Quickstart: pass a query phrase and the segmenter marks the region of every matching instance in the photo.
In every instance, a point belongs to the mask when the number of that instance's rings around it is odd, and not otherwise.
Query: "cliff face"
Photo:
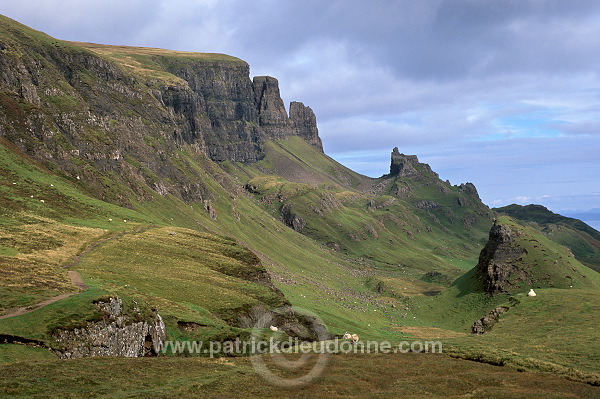
[[[211,200],[209,191],[201,179],[189,177],[187,161],[203,164],[206,160],[250,163],[262,159],[266,140],[298,136],[322,150],[314,115],[311,110],[300,103],[292,103],[289,118],[281,99],[277,79],[262,76],[250,81],[248,64],[234,57],[189,53],[177,53],[152,49],[127,48],[63,42],[34,31],[6,18],[0,17],[0,136],[15,144],[39,161],[57,164],[62,173],[85,185],[102,199],[127,205],[131,199],[146,200],[154,196],[171,194],[186,201]],[[107,187],[106,179],[119,181],[123,187]]]

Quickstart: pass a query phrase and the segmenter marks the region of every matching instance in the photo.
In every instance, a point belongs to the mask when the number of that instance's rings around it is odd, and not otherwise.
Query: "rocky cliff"
[[[164,50],[117,47],[59,41],[0,16],[0,135],[43,163],[49,162],[60,168],[60,172],[76,180],[103,199],[126,205],[132,200],[146,200],[158,195],[173,195],[189,202],[210,199],[210,192],[202,180],[188,174],[190,162],[203,164],[206,160],[251,163],[263,158],[266,140],[299,136],[322,151],[314,113],[301,103],[293,102],[288,115],[281,99],[277,79],[262,76],[250,81],[248,64],[234,57],[216,54],[184,53]],[[108,179],[122,183],[122,187],[109,187]]]
[[[158,313],[154,312],[150,315],[142,315],[139,309],[133,309],[133,314],[123,314],[122,307],[123,303],[120,298],[111,297],[107,301],[96,304],[102,312],[103,320],[90,322],[85,327],[70,329],[60,329],[53,334],[53,338],[62,348],[54,351],[60,358],[75,358],[101,356],[139,357],[157,355],[166,337],[165,326],[161,317]]]

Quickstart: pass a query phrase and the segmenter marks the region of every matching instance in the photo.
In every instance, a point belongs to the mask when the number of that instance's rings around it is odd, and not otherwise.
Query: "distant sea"
[[[596,219],[597,220],[581,220],[593,228],[598,231],[600,231],[600,220]]]
[[[594,209],[592,210],[583,212],[569,211],[557,212],[565,216],[575,218],[580,220],[587,224],[598,231],[600,231],[600,209]]]

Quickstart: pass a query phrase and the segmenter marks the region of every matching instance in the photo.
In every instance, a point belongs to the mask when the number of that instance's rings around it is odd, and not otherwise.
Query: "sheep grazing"
[[[349,333],[347,332],[343,335],[343,339],[351,339],[352,337],[353,336]]]
[[[534,297],[538,295],[533,291],[535,290],[531,289],[530,290],[527,295],[527,296],[532,297]]]
[[[351,338],[352,338],[353,343],[357,343],[359,340],[359,336],[356,334],[352,334]]]
[[[278,327],[272,325],[268,328],[270,328],[270,330],[276,332],[274,331],[278,331]]]

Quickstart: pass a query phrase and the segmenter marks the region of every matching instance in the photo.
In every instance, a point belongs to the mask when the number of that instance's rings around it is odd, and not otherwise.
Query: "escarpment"
[[[210,192],[200,177],[189,175],[190,163],[205,165],[207,160],[252,163],[262,159],[267,140],[299,136],[322,151],[315,116],[311,109],[298,102],[291,103],[289,117],[282,100],[277,79],[264,76],[250,79],[248,64],[236,58],[218,54],[206,54],[64,42],[47,36],[39,40],[40,33],[19,25],[14,34],[2,38],[0,58],[0,136],[42,163],[51,162],[63,173],[104,200],[128,206],[132,200],[143,201],[159,196],[173,195],[187,202],[212,200]],[[17,26],[14,21],[2,19],[0,23]],[[108,179],[120,183],[119,187],[109,186]]]

